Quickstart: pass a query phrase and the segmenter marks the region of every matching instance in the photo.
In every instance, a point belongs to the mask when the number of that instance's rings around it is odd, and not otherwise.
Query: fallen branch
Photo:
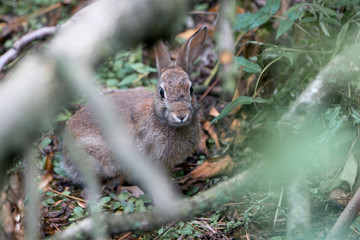
[[[258,175],[254,172],[246,171],[225,182],[218,185],[211,189],[201,193],[190,199],[181,200],[174,203],[174,207],[171,212],[164,217],[163,213],[156,208],[146,212],[140,212],[126,215],[104,214],[98,215],[96,219],[101,219],[105,224],[104,226],[109,232],[114,234],[123,232],[136,230],[141,231],[149,231],[157,228],[172,221],[188,220],[211,209],[215,209],[224,204],[234,200],[243,196],[243,195],[256,180]],[[50,239],[72,239],[76,236],[80,235],[84,237],[89,236],[93,228],[97,224],[91,219],[85,219],[72,227],[51,237]]]
[[[14,43],[12,47],[0,57],[0,72],[2,71],[5,65],[12,61],[16,59],[23,49],[29,44],[34,41],[44,39],[48,37],[53,35],[57,30],[57,27],[44,27],[39,29],[38,29],[28,33],[23,36],[18,40]]]
[[[353,222],[358,216],[358,214],[360,210],[360,188],[358,188],[358,189],[344,210],[329,233],[326,239],[327,240],[334,240],[343,238],[344,235],[348,232],[350,227]]]

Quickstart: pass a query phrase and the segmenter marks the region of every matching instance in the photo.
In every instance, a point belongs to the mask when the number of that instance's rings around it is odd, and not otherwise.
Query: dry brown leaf
[[[220,148],[220,144],[216,133],[215,128],[209,121],[205,121],[203,124],[203,129],[207,131],[212,139],[214,140],[216,147],[219,152]]]
[[[190,38],[197,30],[198,29],[192,28],[191,29],[187,29],[187,30],[181,33],[177,34],[177,37],[184,39],[186,39],[186,40]]]
[[[50,184],[53,179],[53,173],[51,172],[46,172],[43,176],[42,174],[41,180],[38,186],[39,191],[40,189],[44,191],[46,191],[48,188]]]
[[[335,188],[330,192],[329,197],[330,199],[338,204],[343,205],[341,206],[346,206],[350,199],[350,193],[345,191],[343,188]]]
[[[225,174],[231,172],[231,171],[235,165],[234,161],[232,159],[229,155],[226,155],[225,157],[215,162],[212,162],[206,161],[202,164],[189,173],[189,177],[193,179],[205,180],[212,177],[222,174]]]
[[[84,209],[87,207],[87,203],[79,201],[77,201],[77,204]]]
[[[65,200],[62,199],[57,201],[53,204],[52,205],[53,207],[57,206]]]
[[[202,129],[200,132],[200,140],[197,147],[197,151],[202,154],[207,155],[208,155],[208,150],[206,146],[206,142],[208,138],[208,136]]]
[[[218,4],[216,5],[215,6],[208,9],[208,12],[218,12],[219,10],[220,5]]]
[[[53,167],[52,160],[54,156],[55,155],[53,151],[50,152],[46,154],[45,170],[49,171],[47,172],[51,172],[53,171]]]
[[[209,115],[213,117],[217,117],[220,113],[218,111],[215,107],[212,107],[209,112]]]
[[[236,130],[240,129],[242,124],[240,123],[242,122],[238,119],[234,119],[230,125],[230,129],[235,131]]]
[[[234,144],[237,145],[242,145],[246,137],[247,136],[242,135],[241,132],[241,127],[242,125],[240,120],[238,119],[234,119],[230,125],[230,129],[234,131],[235,131],[235,135]]]
[[[220,6],[218,3],[217,5],[213,7],[208,9],[208,12],[218,12],[220,7]],[[237,15],[238,14],[244,14],[246,12],[245,9],[239,6],[236,6]]]
[[[220,135],[220,140],[223,145],[226,145],[233,141],[233,137],[228,137],[225,132],[222,132]]]
[[[220,63],[224,65],[228,65],[232,63],[233,61],[233,54],[229,51],[224,51],[220,53],[219,58]]]
[[[246,10],[243,8],[239,6],[236,6],[236,10],[238,14],[242,14],[246,13]]]
[[[0,222],[2,222],[3,227],[6,234],[12,239],[24,239],[24,232],[23,221],[25,210],[23,199],[23,186],[22,175],[15,172],[10,175],[8,179],[7,185],[5,191],[1,193],[1,198],[0,200],[2,204],[0,212],[1,213],[0,218]],[[0,230],[0,237],[2,236]]]

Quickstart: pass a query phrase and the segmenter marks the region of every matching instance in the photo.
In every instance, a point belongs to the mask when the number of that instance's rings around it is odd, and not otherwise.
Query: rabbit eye
[[[193,95],[193,87],[191,85],[190,90],[190,94]]]
[[[160,95],[163,99],[164,97],[164,90],[161,86],[160,88]]]

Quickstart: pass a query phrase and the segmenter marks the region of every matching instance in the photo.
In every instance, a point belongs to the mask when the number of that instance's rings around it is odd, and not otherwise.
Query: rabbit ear
[[[207,32],[207,27],[203,26],[192,36],[184,43],[179,52],[178,56],[176,60],[176,65],[183,68],[186,72],[190,72],[192,67],[193,61],[195,61],[202,51],[204,42],[206,38]]]
[[[168,67],[171,63],[171,61],[170,56],[167,50],[163,41],[159,40],[155,45],[154,48],[156,56],[156,63],[159,76],[160,75],[163,68]]]

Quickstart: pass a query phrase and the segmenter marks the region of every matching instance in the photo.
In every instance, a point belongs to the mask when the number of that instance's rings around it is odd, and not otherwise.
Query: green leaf
[[[327,16],[327,17],[334,16],[336,17],[337,15],[337,13],[333,10],[330,8],[324,7],[316,3],[312,3],[311,5],[321,13]]]
[[[296,20],[302,16],[304,15],[305,11],[305,6],[308,4],[303,2],[304,3],[299,3],[295,5],[294,5],[290,8],[284,13],[284,16],[288,16],[286,17],[291,20]]]
[[[99,202],[100,202],[101,205],[104,205],[110,201],[111,199],[111,198],[107,196],[102,198],[101,198]]]
[[[55,202],[56,201],[52,198],[49,198],[45,200],[46,203],[50,205],[54,204]]]
[[[119,59],[115,60],[115,61],[112,67],[112,68],[114,71],[118,71],[119,70],[123,67],[124,63],[122,59]]]
[[[301,21],[301,24],[310,23],[316,22],[317,20],[317,18],[315,17],[305,17],[307,18],[303,18]]]
[[[276,40],[283,34],[290,29],[293,25],[295,21],[293,20],[283,19],[279,21],[279,25],[276,36]]]
[[[224,117],[230,113],[234,108],[240,105],[248,105],[254,103],[267,103],[271,102],[271,100],[259,99],[254,99],[250,97],[246,96],[242,96],[237,98],[236,99],[228,104],[215,119],[212,120],[211,123],[212,124],[216,121]]]
[[[319,20],[321,22],[328,23],[342,27],[341,26],[341,24],[339,20],[335,18],[320,17]]]
[[[135,74],[132,74],[124,78],[118,85],[119,87],[129,85],[133,83],[138,77],[138,75],[134,73]]]
[[[186,193],[186,195],[190,196],[198,192],[199,190],[199,186],[193,185],[192,186],[191,185]]]
[[[265,23],[270,19],[270,15],[264,14],[262,12],[258,12],[254,17],[251,22],[250,27],[249,25],[249,29],[253,29],[262,25]]]
[[[130,196],[129,192],[122,192],[118,195],[118,199],[120,200],[124,200],[123,201],[127,200]]]
[[[281,0],[267,0],[266,3],[266,5],[261,9],[266,9],[270,15],[274,15],[278,10],[280,6]]]
[[[235,30],[242,31],[248,31],[252,20],[253,20],[254,16],[255,15],[250,13],[247,13],[243,14],[239,14],[237,17],[235,25]]]
[[[155,68],[153,68],[149,66],[144,66],[144,68],[138,70],[137,72],[139,73],[146,74],[152,72],[157,72],[157,69]]]
[[[44,138],[41,142],[40,144],[42,148],[44,148],[48,146],[52,141],[50,138]]]
[[[194,231],[194,227],[193,227],[189,224],[187,224],[184,228],[177,230],[177,233],[184,235],[192,235],[193,231]]]
[[[290,64],[293,65],[294,60],[298,55],[298,54],[291,52],[286,52],[282,53],[283,56],[290,61]]]
[[[249,13],[241,14],[238,15],[236,21],[235,26],[235,30],[242,31],[247,31],[262,25],[268,21],[272,15],[276,13],[280,6],[280,4],[281,0],[269,0],[265,3],[267,4],[257,12],[254,14]]]
[[[72,115],[70,111],[64,108],[64,110],[63,108],[64,112],[57,115],[55,121],[58,122],[68,121],[71,117]]]
[[[132,203],[127,203],[123,205],[124,212],[126,213],[130,213],[134,212],[134,204]]]
[[[111,207],[112,210],[115,210],[121,207],[122,204],[119,202],[117,201],[113,203]]]
[[[330,37],[330,34],[327,28],[327,27],[324,22],[319,22],[319,25],[323,33],[328,37]]]
[[[136,71],[140,69],[144,68],[144,64],[142,63],[134,63],[130,65],[131,68]]]
[[[139,199],[143,201],[145,203],[151,203],[152,200],[151,199],[147,194],[144,194],[140,196]]]
[[[348,159],[346,161],[343,169],[339,177],[340,180],[348,182],[352,192],[352,188],[355,182],[355,181],[357,174],[358,164],[352,152],[351,152]]]
[[[107,79],[106,82],[106,86],[109,87],[114,87],[118,85],[119,83],[120,82],[116,79]]]
[[[62,193],[65,195],[70,195],[72,193],[69,191],[63,191]]]
[[[240,56],[241,57],[235,57],[235,62],[239,65],[244,67],[243,71],[251,73],[257,73],[261,71],[261,67],[258,65],[250,61],[245,58]]]
[[[78,217],[83,217],[84,215],[84,209],[78,206],[76,207],[75,207],[73,211],[74,211],[74,214]]]

